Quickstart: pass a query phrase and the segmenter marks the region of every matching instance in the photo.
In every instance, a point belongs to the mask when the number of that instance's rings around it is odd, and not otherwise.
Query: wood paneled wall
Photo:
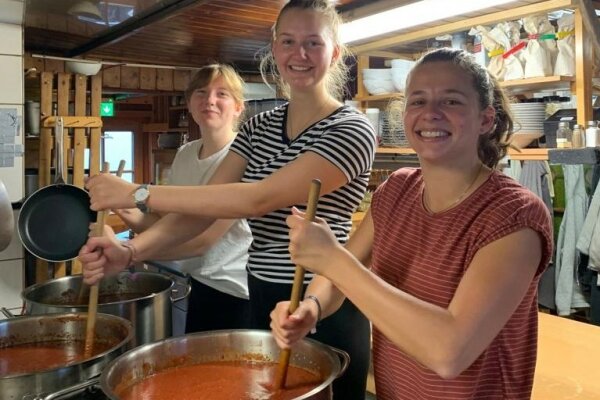
[[[135,67],[114,65],[104,65],[101,71],[103,82],[103,88],[118,89],[125,91],[149,91],[172,92],[183,91],[189,82],[194,70],[144,67]],[[65,62],[61,60],[39,58],[26,54],[24,58],[24,67],[26,71],[33,67],[39,72],[47,72],[58,73],[65,72]]]

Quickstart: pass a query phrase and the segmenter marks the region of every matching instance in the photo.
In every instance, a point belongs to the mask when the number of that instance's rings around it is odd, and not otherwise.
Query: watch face
[[[142,187],[136,190],[134,197],[136,202],[142,202],[146,200],[149,194],[148,188]]]

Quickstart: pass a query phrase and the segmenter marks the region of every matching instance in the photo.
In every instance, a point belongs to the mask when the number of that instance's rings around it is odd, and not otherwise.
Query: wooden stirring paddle
[[[88,316],[87,320],[84,353],[84,359],[91,358],[93,351],[96,319],[98,300],[99,288],[99,284],[96,283],[90,287],[88,310]],[[102,236],[105,222],[106,211],[100,209],[97,213],[96,222],[93,227],[91,234],[91,236],[96,237]],[[105,162],[103,165],[102,173],[110,173],[109,163]]]
[[[78,297],[76,304],[80,305],[84,305],[85,304],[84,300],[87,295],[89,291],[88,286],[82,283],[80,289]],[[126,160],[121,159],[116,174],[117,177],[122,177],[126,163]],[[104,232],[100,232],[100,237],[103,233]],[[105,218],[105,215],[102,217]],[[105,172],[104,169],[103,172]]]
[[[290,304],[288,310],[290,315],[299,307],[301,293],[303,288],[305,271],[303,267],[299,265],[296,265],[294,278],[291,295]],[[281,389],[284,387],[287,375],[291,351],[290,349],[283,349],[280,353],[279,363],[275,378],[275,383],[274,387],[276,390]],[[318,201],[320,194],[321,182],[317,179],[313,179],[310,187],[305,218],[308,221],[313,221],[315,217]]]

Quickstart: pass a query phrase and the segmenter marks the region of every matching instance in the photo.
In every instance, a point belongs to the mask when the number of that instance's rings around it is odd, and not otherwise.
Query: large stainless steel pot
[[[29,373],[10,375],[0,377],[0,396],[3,400],[32,399],[87,380],[100,374],[103,368],[108,362],[126,351],[133,336],[133,329],[130,322],[117,316],[102,314],[98,314],[97,318],[95,340],[110,340],[110,344],[117,343],[107,351],[85,360],[61,367]],[[30,343],[48,341],[85,341],[86,331],[87,314],[79,313],[75,314],[58,314],[39,316],[24,316],[0,321],[0,352],[6,347]]]
[[[280,350],[269,331],[251,330],[222,330],[216,331],[190,334],[165,340],[135,348],[118,357],[106,366],[100,378],[101,388],[108,397],[114,400],[120,400],[114,389],[120,384],[135,383],[150,375],[178,364],[188,365],[203,362],[257,359],[268,362],[277,362]],[[332,382],[344,373],[350,361],[347,353],[310,339],[303,339],[293,350],[291,354],[290,365],[300,367],[317,373],[324,378],[321,385],[295,400],[324,400],[332,398]]]
[[[98,312],[120,316],[131,321],[135,330],[134,346],[167,338],[172,335],[172,304],[189,294],[189,285],[185,287],[175,284],[173,280],[167,276],[161,274],[148,272],[124,272],[115,276],[101,279],[99,287],[99,295]],[[88,307],[88,298],[79,298],[82,282],[82,275],[73,275],[30,286],[22,292],[26,313],[36,315],[42,314],[72,312],[86,312]]]

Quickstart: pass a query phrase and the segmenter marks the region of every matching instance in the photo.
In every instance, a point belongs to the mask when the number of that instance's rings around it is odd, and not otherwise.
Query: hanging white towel
[[[583,165],[563,165],[566,205],[556,244],[556,294],[555,298],[558,314],[562,316],[569,315],[574,308],[590,307],[577,283],[576,274],[579,259],[579,255],[576,245],[579,236],[582,229],[587,209],[587,194],[585,188]]]

